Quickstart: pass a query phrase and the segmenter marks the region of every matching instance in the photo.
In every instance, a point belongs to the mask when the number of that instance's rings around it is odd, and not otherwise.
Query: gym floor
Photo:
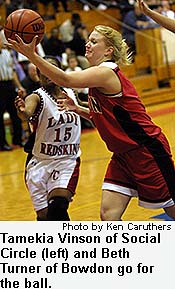
[[[80,176],[76,194],[73,201],[70,205],[69,210],[70,216],[72,221],[96,221],[100,220],[99,214],[100,210],[101,186],[106,168],[110,158],[111,153],[107,151],[105,144],[103,143],[95,129],[91,129],[83,131],[81,138],[82,161],[81,165]],[[1,209],[0,220],[19,221],[31,221],[35,220],[35,213],[33,209],[29,194],[25,186],[24,179],[24,167],[26,155],[21,148],[8,152],[0,152],[0,189]],[[174,101],[162,104],[147,107],[147,110],[155,122],[159,124],[169,140],[173,156],[175,159],[175,135],[174,131],[175,115],[175,99]],[[132,199],[123,217],[123,220],[144,221],[154,221],[169,220],[169,219],[162,209],[156,210],[145,209],[137,205],[137,199]]]

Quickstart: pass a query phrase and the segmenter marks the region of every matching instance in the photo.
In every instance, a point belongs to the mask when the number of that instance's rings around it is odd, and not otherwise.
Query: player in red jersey
[[[138,0],[139,7],[142,12],[151,18],[156,22],[165,28],[173,32],[175,32],[175,20],[161,14],[155,11],[150,9],[146,3],[142,0]]]
[[[102,220],[120,220],[132,196],[138,196],[139,204],[144,207],[151,208],[163,208],[169,216],[175,219],[175,170],[168,142],[161,130],[161,128],[154,124],[145,109],[133,85],[123,74],[119,68],[120,64],[125,64],[129,62],[128,48],[120,33],[110,27],[99,25],[94,28],[86,45],[86,55],[91,67],[79,72],[73,72],[67,73],[53,66],[36,54],[35,49],[36,38],[29,44],[25,44],[17,35],[17,41],[9,40],[9,47],[10,47],[27,56],[40,70],[43,74],[48,76],[53,81],[59,85],[66,87],[89,88],[89,109],[76,104],[68,96],[66,100],[58,100],[60,110],[65,108],[73,111],[86,118],[92,118],[102,138],[105,142],[109,150],[113,152],[112,158],[108,166],[102,188],[101,217]]]

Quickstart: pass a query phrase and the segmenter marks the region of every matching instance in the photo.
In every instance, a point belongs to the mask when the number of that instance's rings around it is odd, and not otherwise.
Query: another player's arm
[[[104,67],[94,66],[86,69],[79,72],[72,72],[66,73],[62,70],[53,65],[44,59],[35,52],[35,48],[37,37],[34,37],[31,43],[26,44],[17,34],[16,37],[16,41],[14,40],[8,39],[9,43],[8,44],[9,47],[25,55],[32,63],[38,67],[41,73],[46,76],[59,86],[66,87],[87,88],[96,87],[103,90],[107,93],[117,93],[117,89],[113,83],[115,82],[114,78],[114,74],[110,68]]]
[[[88,120],[90,120],[89,110],[90,109],[80,105],[77,105],[75,110],[73,111],[75,112],[81,116],[82,117]]]
[[[25,101],[22,97],[18,96],[16,97],[15,101],[15,105],[17,109],[18,116],[23,120],[29,120],[30,117],[35,113],[36,109],[40,102],[40,99],[38,95],[33,93],[33,94],[28,95],[25,99]]]
[[[145,14],[151,18],[156,22],[165,28],[173,32],[175,32],[175,20],[167,17],[149,8],[147,4],[142,0],[136,0],[138,1],[140,10]]]
[[[88,101],[84,101],[80,100],[79,96],[77,94],[76,98],[78,102],[78,103],[80,106],[88,108]]]
[[[175,32],[175,20],[162,15],[159,13],[157,13],[157,12],[150,9],[149,10],[149,11],[147,15],[150,17],[156,22],[165,28],[171,31],[171,32]]]
[[[60,110],[68,110],[73,111],[82,117],[89,120],[90,118],[89,112],[89,108],[81,106],[81,105],[75,103],[73,99],[67,95],[65,95],[65,99],[58,99],[57,102],[59,111]]]
[[[23,93],[24,97],[26,94],[26,92],[25,87],[24,89],[20,82],[17,74],[15,70],[13,72],[13,80],[15,87],[19,90],[20,89]]]
[[[33,63],[38,67],[43,75],[45,75],[55,83],[59,86],[73,88],[71,87],[82,88],[90,88],[94,87],[107,90],[111,87],[111,83],[113,82],[114,74],[110,68],[104,67],[94,66],[81,71],[75,71],[66,73],[62,70],[57,67],[46,61],[38,55],[34,53],[29,60]],[[108,93],[112,93],[111,91]],[[115,91],[116,93],[116,88]]]

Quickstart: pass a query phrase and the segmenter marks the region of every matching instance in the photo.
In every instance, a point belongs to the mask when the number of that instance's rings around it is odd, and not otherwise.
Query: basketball
[[[38,39],[37,44],[41,41],[44,35],[45,26],[44,21],[40,15],[36,12],[32,10],[28,9],[18,9],[11,13],[7,18],[4,25],[4,33],[7,40],[9,38],[13,40],[16,40],[15,34],[17,34],[22,38],[25,43],[30,43],[35,35],[38,35]]]

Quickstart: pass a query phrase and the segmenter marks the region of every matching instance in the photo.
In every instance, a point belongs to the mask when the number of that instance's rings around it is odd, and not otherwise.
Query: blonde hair
[[[122,35],[119,32],[112,28],[107,26],[102,25],[98,25],[93,29],[104,36],[105,42],[107,46],[111,46],[113,47],[113,51],[112,60],[119,65],[130,64],[132,61],[132,57],[131,53],[128,52],[129,48],[124,39],[122,39]]]

